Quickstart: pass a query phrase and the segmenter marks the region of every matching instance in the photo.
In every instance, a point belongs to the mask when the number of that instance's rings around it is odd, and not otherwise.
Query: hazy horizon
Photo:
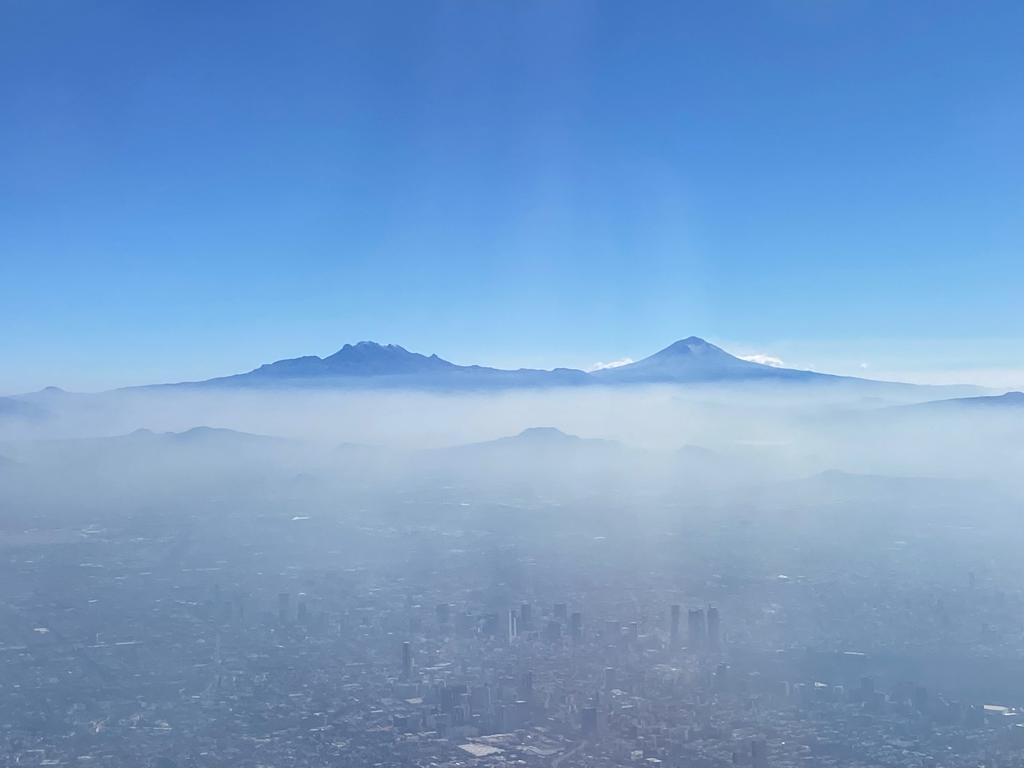
[[[1010,366],[989,368],[964,367],[969,361],[1004,350],[1008,357],[1018,347],[1012,341],[998,342],[959,341],[952,344],[960,351],[955,355],[948,355],[949,342],[906,342],[902,345],[916,350],[916,357],[907,358],[899,354],[900,342],[862,340],[832,347],[822,342],[813,343],[782,341],[768,347],[719,341],[709,336],[708,341],[738,357],[771,366],[882,381],[941,386],[970,385],[1003,391],[1024,389],[1024,370]],[[276,357],[238,362],[237,368],[228,368],[227,358],[218,368],[201,370],[187,364],[177,371],[169,365],[154,369],[149,375],[135,371],[129,379],[82,379],[77,372],[71,371],[63,377],[71,380],[27,379],[33,383],[18,387],[10,384],[0,396],[18,395],[52,387],[78,392],[96,392],[129,387],[203,380],[246,372],[275,361],[310,355],[325,357],[345,345],[365,341],[402,346],[409,351],[427,355],[433,354],[459,365],[481,365],[505,370],[569,368],[588,372],[632,363],[658,351],[663,347],[651,348],[630,354],[609,355],[587,362],[576,352],[557,358],[545,356],[510,358],[493,349],[485,350],[483,358],[451,357],[435,348],[416,349],[395,340],[351,339],[329,349],[312,351],[305,348]],[[938,367],[923,370],[904,367],[912,359],[937,358],[942,351],[948,352],[945,360],[935,362]],[[834,359],[835,367],[822,367],[813,361],[822,359]],[[663,346],[684,337],[680,336],[663,342]],[[871,364],[861,358],[876,360]]]
[[[1024,764],[1024,205],[1024,3],[1019,0],[503,0],[221,0],[0,0],[0,768],[1021,768]]]

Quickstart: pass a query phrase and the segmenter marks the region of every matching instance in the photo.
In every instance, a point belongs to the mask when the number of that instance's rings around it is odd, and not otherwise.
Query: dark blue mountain
[[[310,356],[282,360],[264,365],[244,376],[260,377],[303,378],[308,377],[389,376],[393,375],[428,374],[451,371],[459,367],[434,355],[427,356],[409,351],[400,346],[391,344],[383,345],[367,341],[363,341],[356,344],[346,344],[337,352],[324,358]]]
[[[669,384],[751,382],[807,383],[849,388],[851,392],[863,396],[902,392],[906,394],[928,389],[914,385],[884,382],[769,366],[738,358],[700,338],[691,336],[637,362],[590,373],[570,368],[509,370],[473,365],[458,365],[434,355],[422,355],[393,344],[383,345],[368,341],[345,345],[335,353],[326,357],[308,356],[281,360],[261,366],[249,372],[203,381],[158,386],[201,388],[311,388],[445,390],[485,390],[598,385]],[[962,395],[979,392],[975,387],[930,388]]]
[[[907,409],[920,411],[924,410],[954,412],[968,412],[981,411],[990,412],[1008,410],[1024,412],[1024,392],[1018,391],[1013,391],[997,396],[988,396],[953,398],[926,402],[904,407]]]
[[[368,340],[355,344],[346,344],[338,352],[326,357],[309,356],[282,360],[261,366],[250,372],[199,382],[189,382],[173,386],[202,387],[238,387],[281,388],[285,387],[449,389],[484,389],[575,385],[591,383],[588,374],[572,369],[539,370],[535,369],[506,370],[474,365],[466,366],[454,364],[435,355],[426,356],[393,344],[383,345]]]
[[[648,357],[627,365],[596,371],[593,376],[605,383],[667,383],[686,382],[770,380],[796,380],[815,381],[844,380],[844,377],[770,366],[738,358],[699,337],[692,336],[679,341]]]

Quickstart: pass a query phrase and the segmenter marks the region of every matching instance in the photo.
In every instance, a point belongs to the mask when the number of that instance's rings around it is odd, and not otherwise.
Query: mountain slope
[[[565,433],[554,427],[530,427],[516,435],[478,443],[472,443],[442,450],[450,452],[502,455],[522,454],[536,457],[542,454],[555,454],[593,452],[604,454],[615,453],[623,450],[623,446],[615,441],[593,438],[585,438]]]
[[[383,345],[368,340],[353,344],[346,344],[338,352],[323,358],[311,356],[282,360],[267,364],[246,373],[202,381],[162,386],[207,387],[256,387],[260,388],[303,387],[447,389],[505,388],[567,385],[588,383],[587,373],[570,369],[539,370],[533,369],[505,370],[473,365],[465,366],[454,364],[435,355],[426,356],[393,344]]]
[[[43,408],[33,403],[14,397],[0,397],[0,419],[11,419],[34,420],[42,419],[47,415],[47,411]]]
[[[807,381],[850,380],[838,376],[770,366],[738,358],[699,337],[692,336],[679,341],[652,355],[630,364],[594,372],[593,377],[611,383],[662,383],[715,381],[728,380],[745,381],[762,379],[775,380],[803,380]]]
[[[1012,391],[1002,395],[992,396],[965,397],[931,401],[908,406],[909,409],[953,412],[990,411],[1009,409],[1019,409],[1024,413],[1024,392]]]

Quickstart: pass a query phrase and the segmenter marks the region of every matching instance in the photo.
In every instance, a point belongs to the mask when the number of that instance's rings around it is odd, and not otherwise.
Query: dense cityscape
[[[386,523],[265,512],[253,521],[236,512],[215,523],[195,515],[183,526],[134,516],[56,533],[37,530],[10,537],[4,549],[0,671],[3,764],[70,766],[495,766],[788,766],[1012,766],[1024,761],[1024,715],[1020,713],[1024,652],[1021,595],[956,564],[913,585],[862,569],[844,574],[821,563],[805,575],[773,573],[771,558],[741,548],[749,521],[724,519],[704,529],[636,532],[612,524],[606,536],[558,523],[537,539],[533,525],[489,524],[487,504],[473,499],[449,504],[461,522],[456,528],[443,503],[419,511],[437,524],[408,524],[418,511],[385,513]],[[732,577],[716,575],[729,540],[748,567]],[[907,549],[903,560],[906,573],[931,567]],[[526,521],[539,510],[511,506],[505,512]]]

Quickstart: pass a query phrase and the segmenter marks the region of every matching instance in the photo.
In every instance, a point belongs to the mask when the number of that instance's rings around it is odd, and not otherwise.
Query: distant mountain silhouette
[[[72,451],[87,454],[92,451],[121,450],[129,453],[153,449],[185,451],[195,448],[212,449],[223,453],[251,447],[269,447],[275,444],[287,444],[287,440],[279,437],[267,436],[221,428],[199,426],[180,432],[156,432],[142,427],[129,433],[107,436],[60,438],[33,441],[32,446],[41,452],[54,451]]]
[[[249,372],[197,382],[187,382],[169,386],[206,388],[213,387],[283,388],[288,387],[431,389],[490,389],[576,385],[589,383],[588,373],[572,369],[539,370],[535,369],[506,370],[474,365],[466,366],[454,364],[435,355],[426,356],[392,344],[383,345],[369,340],[353,344],[347,344],[334,354],[323,358],[311,356],[282,360],[261,366]]]
[[[769,366],[739,358],[696,336],[691,336],[637,362],[589,373],[571,368],[507,370],[475,365],[459,365],[436,356],[412,352],[400,346],[366,341],[345,345],[335,353],[326,357],[308,356],[282,360],[263,365],[249,372],[201,381],[158,386],[202,388],[320,388],[478,390],[571,386],[771,381],[856,386],[870,391],[898,388],[912,391],[917,385],[884,382]]]
[[[400,346],[391,344],[383,345],[368,341],[362,341],[356,344],[346,344],[337,352],[324,358],[309,356],[283,360],[262,366],[251,373],[252,375],[294,377],[321,376],[385,376],[429,373],[454,370],[457,366],[434,355],[427,356],[409,351]]]
[[[12,419],[31,420],[37,420],[45,417],[49,414],[46,409],[34,403],[30,402],[14,397],[0,397],[0,419],[8,418]]]
[[[169,469],[174,466],[191,466],[200,471],[227,464],[266,460],[271,461],[292,452],[291,440],[203,426],[180,432],[156,432],[141,428],[130,433],[110,436],[47,439],[7,443],[6,454],[25,466],[73,467],[77,470],[103,465],[115,468],[147,467],[154,470]]]
[[[864,380],[806,371],[776,367],[741,359],[698,337],[692,336],[681,340],[650,356],[630,364],[596,371],[592,376],[606,383],[664,383],[762,380],[822,382],[856,382]]]
[[[903,407],[903,410],[918,411],[933,411],[937,410],[949,412],[992,411],[1007,409],[1019,410],[1024,413],[1024,392],[1012,391],[998,396],[985,396],[954,398],[941,400],[935,400]]]
[[[547,450],[586,450],[595,448],[601,450],[618,450],[623,447],[620,443],[610,440],[581,437],[565,433],[554,427],[530,427],[516,435],[485,442],[468,444],[447,450],[473,451],[500,450],[526,451],[533,452]]]

